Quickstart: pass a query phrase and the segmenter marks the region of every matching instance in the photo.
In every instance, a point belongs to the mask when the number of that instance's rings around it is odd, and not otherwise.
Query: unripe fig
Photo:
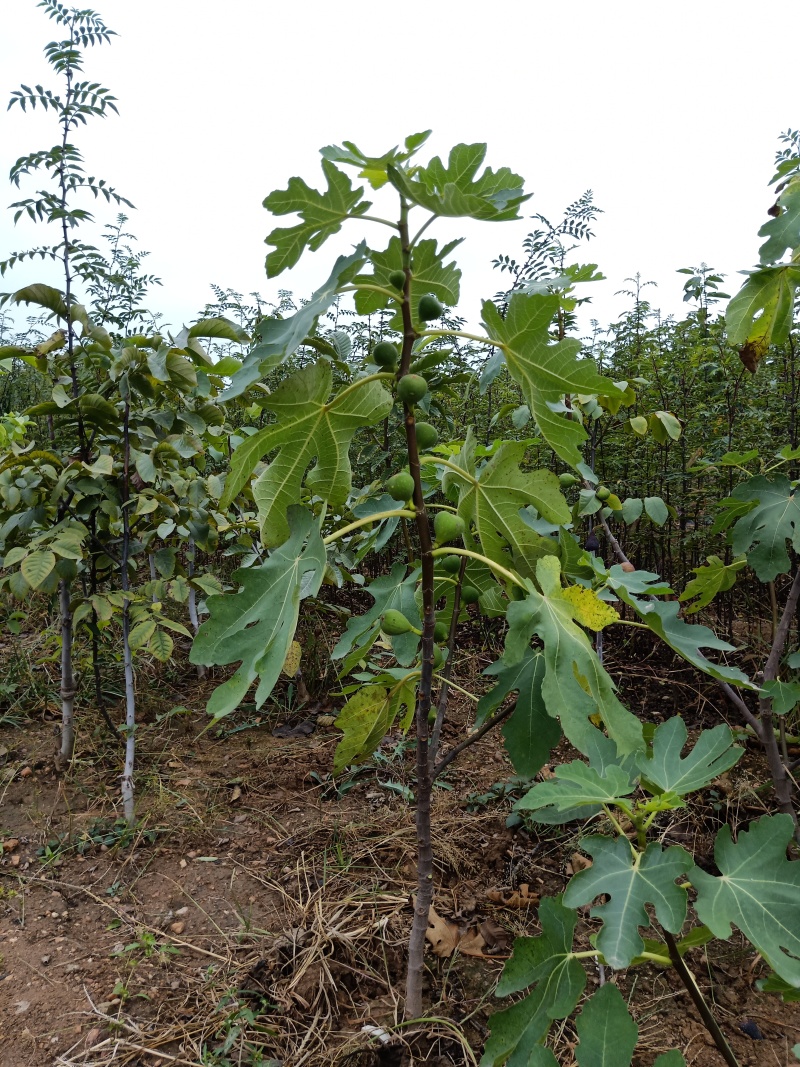
[[[406,472],[399,472],[388,479],[385,486],[386,490],[393,499],[400,502],[406,502],[413,496],[414,490],[414,480],[410,473]]]
[[[434,645],[433,652],[433,666],[436,671],[443,665],[444,659],[442,650],[438,645]]]
[[[439,643],[445,642],[449,635],[449,627],[443,622],[436,622],[434,629],[434,640]]]
[[[416,435],[418,447],[423,450],[433,448],[437,443],[439,438],[438,431],[429,422],[416,422]]]
[[[447,573],[454,574],[459,571],[461,563],[460,557],[456,555],[450,555],[445,557],[441,561],[441,566]]]
[[[603,485],[599,485],[595,491],[595,495],[599,500],[604,501],[608,499],[611,495],[611,490],[607,487]]]
[[[391,369],[395,367],[399,358],[399,353],[397,348],[391,341],[381,341],[372,349],[372,360],[379,366]]]
[[[398,381],[397,392],[398,398],[404,403],[410,406],[419,402],[426,394],[428,390],[428,385],[426,380],[422,376],[415,374],[406,374]]]
[[[477,602],[480,596],[479,590],[475,587],[471,585],[463,585],[461,592],[461,599],[464,604],[471,604]]]
[[[399,611],[395,609],[388,609],[383,615],[381,621],[381,628],[383,632],[390,636],[398,636],[412,631],[412,626],[408,619]]]
[[[406,276],[404,271],[400,270],[392,272],[389,276],[389,283],[395,288],[399,290],[403,290],[405,285],[405,280]]]
[[[418,316],[421,321],[427,321],[441,318],[444,308],[434,294],[425,294],[420,299],[418,307]]]
[[[452,513],[444,511],[438,511],[434,520],[434,530],[437,543],[441,545],[458,539],[463,535],[465,528],[464,520]]]
[[[569,488],[577,484],[578,480],[575,476],[568,472],[566,472],[559,475],[559,482],[562,488]]]

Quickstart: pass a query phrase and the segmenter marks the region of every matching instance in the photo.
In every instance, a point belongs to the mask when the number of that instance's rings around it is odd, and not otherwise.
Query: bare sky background
[[[403,4],[364,0],[292,3],[194,0],[97,0],[97,9],[119,36],[87,54],[85,73],[118,96],[120,116],[94,122],[75,136],[89,172],[105,178],[136,205],[129,226],[150,255],[146,268],[164,280],[150,302],[173,324],[189,321],[211,296],[210,282],[274,299],[280,287],[305,297],[326,278],[335,257],[363,236],[358,222],[281,277],[267,282],[263,266],[266,233],[276,224],[261,206],[264,196],[296,174],[320,186],[318,147],[348,139],[376,155],[414,131],[434,128],[424,159],[459,142],[488,141],[490,165],[508,165],[525,177],[530,209],[557,220],[564,207],[590,187],[604,213],[595,224],[596,237],[577,258],[598,263],[608,280],[590,287],[594,300],[581,326],[593,316],[605,324],[631,303],[615,294],[635,272],[659,284],[647,296],[666,313],[681,313],[682,279],[676,268],[707,263],[726,274],[729,293],[740,286],[735,271],[753,265],[771,196],[767,187],[780,131],[800,125],[794,64],[786,59],[786,44],[798,39],[800,7],[796,0],[776,0],[766,7],[739,0],[573,0],[572,4],[524,0],[489,5],[468,0],[408,0]],[[480,300],[503,287],[490,262],[499,252],[517,253],[531,222],[494,224],[452,220],[436,224],[432,236],[468,238],[457,254],[465,276],[460,313],[477,321]],[[6,95],[21,82],[57,87],[41,51],[60,31],[31,0],[3,0],[0,21],[0,86]],[[0,170],[4,175],[18,155],[56,143],[53,112],[26,114],[0,111]],[[44,226],[12,225],[12,212],[0,216],[0,254],[56,239]],[[17,268],[1,282],[5,290],[48,277],[39,260]],[[98,202],[97,221],[113,221],[115,211]],[[4,201],[19,198],[9,184]]]

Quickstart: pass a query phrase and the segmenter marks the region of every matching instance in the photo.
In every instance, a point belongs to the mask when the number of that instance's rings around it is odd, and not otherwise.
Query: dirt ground
[[[413,1064],[477,1064],[497,1000],[492,990],[515,935],[537,933],[538,897],[562,891],[580,857],[575,825],[529,831],[505,826],[511,803],[499,786],[515,773],[496,737],[489,735],[454,763],[436,792],[434,813],[439,950],[455,930],[466,950],[426,957],[431,1022],[415,1030],[400,1029],[406,942],[412,915],[414,828],[408,791],[413,788],[413,752],[400,736],[387,736],[375,761],[335,784],[329,775],[338,731],[310,716],[307,734],[274,729],[305,719],[277,703],[226,721],[224,731],[201,733],[209,686],[187,674],[139,682],[146,720],[140,729],[137,784],[140,824],[131,833],[118,818],[120,751],[93,710],[82,709],[76,759],[65,778],[52,767],[56,726],[48,706],[0,733],[0,1067],[139,1065],[404,1067]],[[790,1048],[800,1040],[800,1007],[756,990],[767,968],[736,939],[689,952],[687,958],[742,1066],[765,1067],[794,1064]],[[722,1063],[687,995],[671,972],[647,965],[604,977],[618,982],[640,1027],[636,1067],[649,1067],[658,1053],[677,1046],[695,1067]],[[713,865],[712,836],[723,821],[739,827],[768,809],[759,752],[755,748],[701,803],[671,816],[663,840],[693,848],[699,863]],[[711,726],[727,713],[712,689],[698,686],[696,675],[652,668],[644,656],[619,676],[624,695],[650,722],[681,709],[692,727]],[[551,1044],[563,1067],[574,1064],[575,1032],[570,1021],[554,1026]],[[445,728],[447,745],[463,738],[468,712],[455,704],[455,724]],[[578,931],[582,948],[596,925],[585,911]],[[493,657],[476,655],[476,675]],[[588,992],[602,980],[592,965]],[[565,745],[552,762],[571,756]]]

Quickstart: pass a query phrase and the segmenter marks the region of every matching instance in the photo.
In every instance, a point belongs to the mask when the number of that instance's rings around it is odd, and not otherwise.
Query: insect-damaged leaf
[[[794,826],[790,814],[780,814],[764,817],[751,824],[749,830],[740,832],[736,844],[732,840],[730,828],[724,825],[717,835],[715,846],[715,860],[721,876],[712,876],[695,865],[689,872],[689,877],[698,894],[695,908],[700,919],[718,938],[729,938],[732,924],[737,926],[780,977],[795,987],[800,987],[800,861],[786,860],[786,849],[793,835]]]
[[[287,514],[290,538],[260,566],[240,569],[232,576],[242,587],[238,593],[212,596],[206,602],[211,617],[201,625],[189,655],[192,663],[210,666],[241,662],[235,674],[215,690],[208,704],[208,712],[216,719],[227,715],[237,707],[256,678],[260,677],[256,698],[257,708],[263,704],[278,679],[295,633],[301,599],[315,595],[320,587],[326,563],[325,548],[310,514],[299,507],[292,507]]]

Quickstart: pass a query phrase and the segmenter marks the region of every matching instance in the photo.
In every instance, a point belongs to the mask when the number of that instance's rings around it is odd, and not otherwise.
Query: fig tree
[[[383,632],[390,636],[398,636],[413,631],[412,625],[406,617],[399,610],[393,609],[389,609],[382,615],[381,624],[381,628]]]
[[[445,544],[458,539],[463,535],[465,528],[464,520],[451,512],[439,511],[436,515],[434,521],[434,528],[436,540],[439,545]]]
[[[404,289],[406,276],[404,270],[396,270],[391,273],[388,279],[390,284],[395,288],[402,291]]]
[[[474,586],[466,584],[462,586],[461,593],[461,599],[464,604],[471,604],[477,602],[480,596],[479,590]]]
[[[428,390],[428,385],[426,380],[422,376],[415,374],[406,374],[398,381],[397,392],[398,398],[404,403],[411,406],[419,402],[426,394]]]
[[[394,368],[398,362],[399,354],[397,347],[391,341],[381,341],[372,349],[372,360],[379,366],[389,369]]]
[[[435,320],[441,317],[443,313],[443,307],[435,295],[429,293],[421,296],[418,306],[418,316],[421,321]]]
[[[414,490],[414,480],[410,473],[406,472],[399,472],[388,479],[385,485],[386,490],[393,499],[400,502],[406,502],[413,496]]]
[[[434,630],[434,640],[439,643],[445,642],[449,635],[449,627],[443,622],[436,622]]]
[[[461,563],[461,558],[456,555],[450,555],[445,557],[440,561],[442,569],[451,574],[455,574],[459,571]]]
[[[430,423],[422,421],[416,423],[416,435],[418,447],[423,450],[431,449],[438,443],[438,431]]]

